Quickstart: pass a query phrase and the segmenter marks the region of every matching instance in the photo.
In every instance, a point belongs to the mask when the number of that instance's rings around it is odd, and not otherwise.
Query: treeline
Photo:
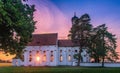
[[[7,60],[1,60],[0,58],[0,63],[11,63],[11,61]]]

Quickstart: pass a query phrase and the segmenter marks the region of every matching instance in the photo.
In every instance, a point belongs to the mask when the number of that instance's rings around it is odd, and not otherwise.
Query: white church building
[[[79,48],[78,46],[74,46],[74,45],[71,40],[65,40],[67,39],[59,40],[58,38],[58,34],[56,33],[50,33],[48,34],[34,34],[32,38],[32,41],[29,43],[28,44],[24,50],[23,57],[24,57],[24,61],[23,61],[19,59],[13,59],[13,66],[57,66],[61,65],[72,66],[74,62],[77,62],[76,58],[75,60],[73,56],[79,52]],[[86,49],[83,49],[83,50],[81,54],[82,58],[82,62],[90,62],[89,54],[87,54]]]

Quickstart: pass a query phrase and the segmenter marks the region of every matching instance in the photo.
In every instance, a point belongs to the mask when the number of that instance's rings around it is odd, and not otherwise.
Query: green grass
[[[0,67],[0,73],[120,73],[120,68],[92,68],[78,67]]]

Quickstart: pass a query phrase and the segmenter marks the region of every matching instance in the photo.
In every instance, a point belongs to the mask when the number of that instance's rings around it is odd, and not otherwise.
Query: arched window
[[[33,61],[32,60],[32,55],[30,53],[29,58],[29,62]]]
[[[36,51],[36,55],[39,55],[39,51]]]
[[[53,55],[53,51],[51,51],[51,55]]]
[[[33,51],[29,51],[30,55],[32,52]]]
[[[52,63],[54,61],[54,57],[55,56],[51,55],[50,60]]]
[[[71,52],[70,48],[69,51],[70,52]]]
[[[62,53],[62,50],[60,50],[60,53]]]
[[[75,50],[75,54],[76,53],[79,51]]]
[[[46,55],[46,51],[43,51],[43,55]]]
[[[22,61],[24,61],[24,55],[22,55]]]
[[[43,51],[43,54],[46,54],[46,51]]]
[[[29,62],[33,61],[32,60],[32,54],[31,56],[32,51],[29,51]]]
[[[36,51],[36,60],[39,61],[40,61],[40,58],[39,51]]]
[[[63,60],[63,56],[61,54],[60,56],[60,62],[64,61]]]
[[[39,52],[40,51],[36,51],[37,55]]]
[[[44,55],[43,58],[43,62],[46,62],[46,55]]]
[[[18,65],[18,61],[15,61],[15,64]]]
[[[68,61],[71,61],[71,55],[68,56]]]

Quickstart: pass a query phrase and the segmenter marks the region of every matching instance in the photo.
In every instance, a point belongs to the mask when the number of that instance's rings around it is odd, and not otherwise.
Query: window
[[[53,55],[53,51],[51,51],[52,56]]]
[[[46,51],[43,51],[44,54]]]
[[[15,64],[18,65],[18,61],[15,61]]]
[[[46,51],[43,51],[43,55],[46,55]]]
[[[38,54],[39,52],[40,51],[35,52]]]
[[[75,54],[76,53],[79,51],[75,50]]]
[[[40,61],[40,57],[38,56],[36,56],[36,60],[39,61]]]
[[[29,62],[33,61],[32,60],[32,55],[29,55]]]
[[[62,53],[62,50],[60,50],[60,53]]]
[[[71,55],[68,56],[68,61],[71,61]]]
[[[46,62],[46,55],[44,55],[43,58],[43,62]]]
[[[33,61],[32,60],[32,54],[31,56],[32,51],[29,51],[29,55],[30,53],[29,58],[29,62]]]
[[[50,61],[53,62],[54,59],[53,52],[52,50],[51,53]]]
[[[64,61],[63,60],[63,56],[61,54],[60,56],[60,62]]]
[[[24,55],[22,55],[22,61],[24,61]]]
[[[29,53],[32,53],[32,51],[29,51]]]
[[[40,61],[39,51],[36,51],[36,60],[39,61]]]
[[[52,63],[54,60],[54,56],[52,54],[50,60]]]
[[[69,51],[70,52],[71,52],[70,48]]]
[[[36,54],[39,55],[39,51],[36,51]]]

